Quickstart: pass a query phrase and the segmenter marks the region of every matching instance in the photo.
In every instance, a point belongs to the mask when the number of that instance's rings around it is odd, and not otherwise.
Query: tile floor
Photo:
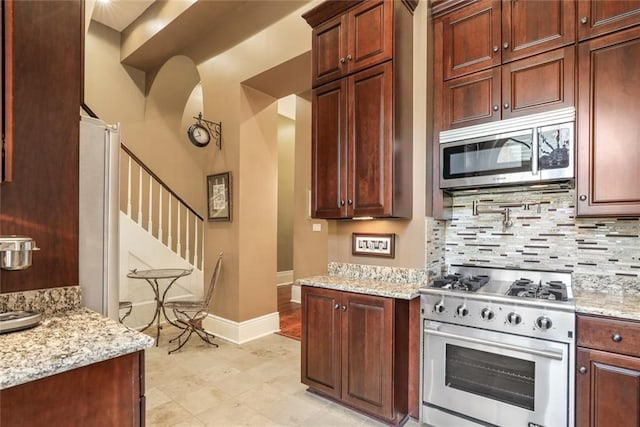
[[[219,348],[210,347],[194,336],[183,349],[168,356],[168,339],[176,334],[176,328],[166,327],[162,330],[159,347],[146,350],[146,426],[312,426],[384,426],[382,424],[306,391],[306,386],[300,383],[300,341],[274,334],[240,345],[233,344],[217,338]],[[416,420],[410,419],[405,425],[411,427],[420,425]]]

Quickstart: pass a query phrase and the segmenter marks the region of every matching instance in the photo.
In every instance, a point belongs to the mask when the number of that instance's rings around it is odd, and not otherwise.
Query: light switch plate
[[[312,224],[312,231],[316,232],[320,232],[321,230],[321,224],[317,223],[313,223],[315,224]]]

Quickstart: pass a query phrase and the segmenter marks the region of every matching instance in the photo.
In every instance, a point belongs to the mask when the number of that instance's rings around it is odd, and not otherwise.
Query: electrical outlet
[[[322,228],[320,223],[315,223],[313,224],[312,225],[312,231],[315,232],[320,232]]]

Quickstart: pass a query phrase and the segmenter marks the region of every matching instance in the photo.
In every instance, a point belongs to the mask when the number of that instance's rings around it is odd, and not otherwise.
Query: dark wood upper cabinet
[[[0,128],[2,135],[2,140],[0,166],[0,182],[10,181],[12,176],[12,156],[13,146],[12,127],[8,125],[5,129],[5,123],[12,123],[13,99],[12,77],[13,51],[12,46],[13,32],[12,28],[13,22],[13,2],[7,1],[3,1],[0,5],[0,33],[2,36],[2,43],[0,43],[0,83],[2,86],[2,108],[0,114]]]
[[[444,78],[446,80],[489,68],[505,63],[575,43],[575,2],[571,0],[547,0],[542,8],[539,1],[531,0],[510,1],[490,0],[479,0],[439,18],[443,21],[442,39]]]
[[[606,34],[633,26],[640,23],[640,2],[636,0],[577,0],[578,8],[578,34],[579,40],[584,40],[589,38]]]
[[[387,0],[366,0],[355,4],[338,1],[326,1],[303,16],[313,26],[312,63],[314,87],[312,98],[312,214],[313,218],[340,219],[358,217],[412,217],[412,152],[413,16],[407,2]]]
[[[24,235],[33,238],[41,250],[34,254],[32,267],[21,271],[1,271],[0,292],[9,292],[78,285],[78,231],[79,207],[78,202],[79,168],[79,115],[81,100],[83,52],[83,2],[79,0],[41,1],[18,1],[8,0],[2,2],[5,13],[10,6],[13,12],[4,16],[5,29],[10,18],[11,37],[4,39],[5,55],[4,132],[13,142],[11,181],[0,184],[0,229],[2,234]]]
[[[638,115],[640,108],[640,27],[634,27],[623,31],[592,39],[580,43],[578,54],[579,74],[578,95],[578,154],[576,187],[577,199],[577,215],[582,216],[640,216],[640,145],[638,141],[640,126]]]
[[[544,53],[506,64],[502,66],[502,118],[504,119],[574,106],[575,46],[571,46]]]
[[[509,63],[504,65],[446,81],[440,86],[443,94],[439,95],[439,88],[436,84],[436,96],[442,96],[442,130],[463,127],[562,108],[574,105],[575,46],[569,46]]]
[[[314,28],[312,34],[312,83],[314,87],[337,78],[360,70],[375,64],[392,58],[393,52],[393,38],[390,29],[392,25],[393,11],[393,4],[389,1],[377,0],[373,1],[369,0],[361,3],[344,14],[336,16]]]
[[[628,355],[638,355],[638,337],[640,337],[640,323],[596,316],[577,315],[576,385],[576,427],[606,426],[637,427],[640,423],[640,358]]]
[[[543,5],[539,0],[521,0],[517,1],[503,1],[502,6],[502,63],[511,61],[575,43],[576,9],[575,0],[545,0]]]
[[[446,15],[441,18],[442,24],[442,39],[438,41],[439,47],[443,52],[443,66],[445,80],[493,67],[501,63],[501,0],[481,0],[470,5]]]

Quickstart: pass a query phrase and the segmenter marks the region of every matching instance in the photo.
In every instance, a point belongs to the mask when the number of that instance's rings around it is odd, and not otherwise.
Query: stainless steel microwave
[[[440,189],[459,189],[501,185],[532,184],[573,179],[574,175],[575,144],[574,139],[575,109],[571,107],[538,114],[441,132],[440,137]]]

